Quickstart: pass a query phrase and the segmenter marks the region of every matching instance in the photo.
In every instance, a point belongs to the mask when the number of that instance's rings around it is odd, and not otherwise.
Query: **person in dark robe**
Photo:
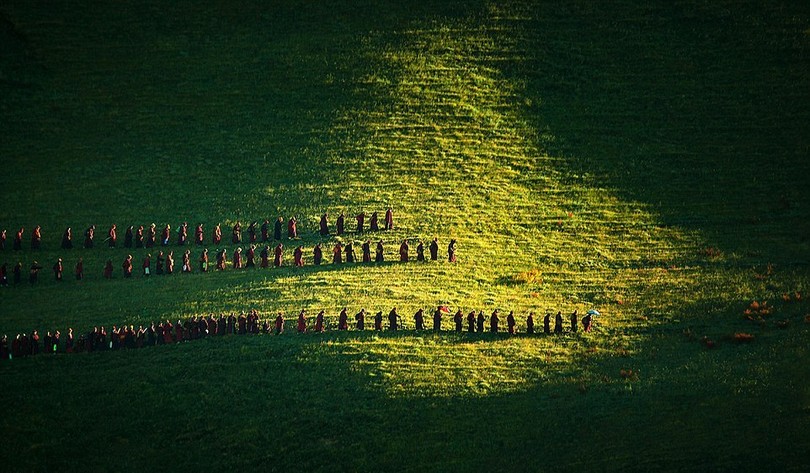
[[[324,236],[329,235],[328,220],[328,213],[324,213],[321,217],[320,222],[320,226],[319,231],[321,236]]]
[[[103,272],[103,277],[106,279],[111,279],[113,276],[113,265],[112,261],[108,259],[105,265]]]
[[[386,210],[385,219],[385,230],[392,230],[393,228],[393,212],[391,207],[390,207]]]
[[[275,335],[279,335],[284,332],[283,331],[284,325],[284,318],[283,313],[279,313],[275,321]]]
[[[365,319],[365,315],[366,313],[364,308],[363,308],[355,315],[356,323],[356,329],[362,331],[364,330]]]
[[[260,253],[260,267],[263,268],[268,268],[269,266],[269,260],[270,250],[269,246],[265,246]]]
[[[418,311],[414,314],[415,330],[419,331],[424,330],[424,312],[422,308],[421,308],[417,310]]]
[[[39,272],[43,267],[39,265],[37,261],[34,261],[31,266],[30,268],[29,275],[29,283],[32,285],[36,284],[38,280],[38,276]]]
[[[295,216],[292,216],[288,222],[288,238],[290,239],[294,239],[298,238],[297,227],[297,220]]]
[[[178,246],[183,246],[186,244],[188,233],[188,222],[183,222],[178,229],[178,237],[177,242]]]
[[[200,271],[204,273],[207,272],[209,261],[208,250],[207,248],[202,251],[200,258],[199,256],[200,270]]]
[[[416,252],[417,250],[417,261],[425,261],[424,248],[422,241],[419,241],[417,247]]]
[[[222,249],[217,251],[216,260],[217,261],[216,268],[217,270],[222,271],[226,269],[226,264],[227,260],[226,255],[226,249]]]
[[[130,278],[132,275],[133,264],[132,263],[132,256],[128,255],[125,259],[122,264],[123,274],[125,278]]]
[[[64,232],[62,238],[61,248],[64,249],[71,249],[73,248],[72,237],[72,231],[70,227],[67,227]]]
[[[18,262],[14,267],[12,271],[14,283],[15,285],[20,284],[21,280],[22,268],[22,263]]]
[[[65,351],[68,353],[73,353],[75,349],[75,343],[74,332],[72,328],[70,328],[69,327],[67,336],[65,342]]]
[[[4,250],[6,249],[7,231],[8,230],[4,229],[0,232],[0,250]]]
[[[274,252],[274,267],[278,267],[282,266],[283,260],[283,245],[280,243],[275,247]]]
[[[516,325],[513,311],[510,311],[507,317],[507,328],[508,332],[511,336],[515,334],[515,325]]]
[[[336,221],[336,235],[340,236],[344,233],[345,217],[345,213],[341,212]]]
[[[222,239],[222,232],[220,224],[218,222],[214,228],[212,232],[212,241],[215,246],[217,246],[221,243]]]
[[[306,322],[305,311],[303,310],[302,309],[298,316],[297,325],[297,332],[300,333],[305,333],[306,331]]]
[[[124,247],[127,248],[132,248],[133,244],[134,234],[134,230],[133,232],[134,227],[131,225],[129,226],[128,226],[125,232]]]
[[[196,245],[201,246],[204,244],[204,230],[203,225],[204,224],[200,223],[196,226],[195,231],[195,237],[194,235]]]
[[[499,309],[495,309],[491,315],[490,322],[490,331],[493,333],[497,333],[499,328]]]
[[[269,239],[269,220],[265,219],[261,227],[261,232],[262,242],[267,242]]]
[[[144,245],[144,229],[143,225],[139,225],[138,229],[136,230],[135,239],[135,248],[142,248]]]
[[[60,283],[63,279],[63,266],[62,259],[60,258],[59,257],[53,267],[54,276],[56,281],[60,281]]]
[[[22,239],[24,232],[24,227],[20,227],[20,229],[16,232],[13,244],[13,250],[16,251],[20,251],[22,248]]]
[[[574,310],[570,316],[571,330],[571,331],[575,333],[578,329],[577,325],[578,323],[578,314],[577,310]]]
[[[375,255],[375,262],[384,262],[384,250],[382,242],[382,240],[379,240],[376,246]]]
[[[383,313],[382,311],[379,311],[375,314],[374,319],[374,330],[377,331],[382,331],[382,327]]]
[[[8,282],[7,267],[7,263],[3,263],[0,267],[0,286],[6,287],[10,284]]]
[[[242,239],[242,232],[241,225],[239,221],[237,221],[234,225],[232,229],[232,243],[235,244],[240,244]]]
[[[544,329],[543,327],[544,334],[550,334],[550,320],[551,314],[547,312],[544,317],[543,321],[544,325]]]
[[[169,275],[173,274],[174,266],[174,264],[173,251],[169,251],[166,255],[166,274]]]
[[[294,265],[297,267],[303,267],[304,263],[303,262],[303,247],[304,246],[300,245],[294,249]]]
[[[582,319],[582,324],[584,332],[591,332],[592,324],[592,316],[590,313],[586,313],[586,314]]]
[[[106,239],[109,248],[115,248],[117,244],[117,228],[116,224],[112,224],[108,231],[108,236]]]
[[[247,268],[251,268],[255,267],[255,253],[256,245],[251,245],[248,249],[246,253],[246,262],[245,267]]]
[[[408,260],[409,245],[407,239],[405,239],[402,243],[399,250],[400,258],[400,262],[407,262]]]
[[[34,229],[31,236],[31,250],[37,250],[41,249],[41,242],[42,238],[41,233],[41,228],[38,224]]]
[[[324,311],[322,310],[317,314],[316,318],[316,322],[314,327],[314,331],[318,333],[322,333],[324,330]]]
[[[554,333],[557,334],[561,334],[563,331],[563,317],[562,319],[561,311],[558,311],[557,315],[555,316],[555,320]]]
[[[256,221],[252,221],[248,227],[249,243],[255,243],[257,239],[257,228],[258,222]]]
[[[484,332],[484,327],[485,321],[486,319],[482,310],[478,312],[477,321],[477,332],[482,333]]]
[[[534,313],[530,312],[527,317],[526,322],[527,330],[527,334],[534,334]]]
[[[94,244],[95,225],[90,225],[85,231],[85,235],[84,248],[93,248]]]
[[[228,321],[224,313],[221,313],[217,325],[217,329],[218,335],[222,336],[226,334],[227,332]]]
[[[164,274],[164,265],[165,257],[163,251],[159,251],[156,260],[155,274],[160,275]]]
[[[8,338],[5,334],[0,339],[0,361],[4,361],[9,359],[9,355]]]
[[[143,275],[146,276],[150,276],[151,272],[151,254],[147,254],[145,258],[143,260],[142,265]]]
[[[233,258],[233,268],[236,269],[242,269],[243,267],[242,256],[242,251],[241,247],[239,247],[234,251]]]
[[[156,241],[156,226],[153,222],[147,231],[146,236],[145,247],[150,248],[154,246]]]
[[[474,333],[475,331],[476,318],[476,314],[474,310],[473,310],[467,315],[467,319],[468,331],[470,333]]]
[[[231,335],[235,334],[237,319],[234,313],[232,313],[228,316],[227,320],[227,323],[226,334]]]
[[[162,230],[161,235],[161,245],[163,246],[167,246],[169,245],[169,241],[171,234],[171,226],[167,223]]]
[[[83,278],[83,259],[80,257],[75,267],[75,272],[76,280],[82,280]]]
[[[317,266],[321,264],[323,256],[322,250],[321,243],[317,243],[313,249],[313,264]]]
[[[345,249],[346,262],[349,263],[354,263],[356,259],[356,255],[353,247],[353,243],[351,241],[346,244]]]
[[[40,343],[39,345],[40,338],[37,330],[34,330],[30,338],[30,355],[38,355],[40,351]]]
[[[448,261],[452,263],[456,262],[456,240],[452,238],[448,246]]]
[[[362,261],[363,263],[367,263],[371,262],[370,245],[370,240],[368,240],[363,243],[361,247],[362,249]]]
[[[438,258],[438,249],[439,249],[437,237],[434,237],[429,246],[430,258],[431,261],[436,261]]]
[[[190,262],[191,257],[190,252],[191,251],[187,249],[183,254],[182,259],[182,264],[181,268],[183,273],[191,273],[192,271],[192,266]]]
[[[357,234],[361,234],[364,232],[364,228],[365,214],[364,212],[360,212],[356,217],[357,225]]]
[[[247,317],[245,313],[240,313],[237,320],[237,328],[238,326],[237,333],[239,335],[245,335],[247,332]]]
[[[333,250],[333,264],[342,264],[343,261],[342,256],[343,255],[342,246],[340,242],[337,242]]]
[[[284,223],[283,217],[279,216],[276,221],[274,225],[274,239],[278,241],[282,239],[282,231]]]
[[[389,323],[389,330],[393,331],[397,331],[399,326],[399,319],[400,319],[395,306],[389,313],[388,317]]]
[[[375,212],[373,212],[370,218],[369,224],[370,226],[370,231],[377,231],[379,230],[378,221],[378,214],[375,210]]]
[[[433,317],[433,329],[436,333],[441,331],[441,327],[443,312],[443,307],[439,306],[434,312]]]
[[[348,318],[347,309],[345,306],[341,311],[339,315],[339,317],[338,330],[348,330]]]
[[[458,309],[454,316],[455,330],[457,333],[461,333],[463,329],[463,313],[461,309]]]

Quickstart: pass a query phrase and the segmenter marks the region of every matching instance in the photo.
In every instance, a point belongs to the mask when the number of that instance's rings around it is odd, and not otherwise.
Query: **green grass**
[[[599,309],[603,313],[592,335],[518,337],[353,333],[235,337],[127,352],[32,358],[0,365],[1,458],[10,470],[137,469],[406,470],[799,470],[807,466],[810,391],[807,386],[808,290],[810,68],[810,10],[790,2],[533,2],[358,2],[292,2],[237,8],[199,2],[142,2],[138,5],[7,2],[0,8],[0,194],[0,228],[43,226],[44,250],[0,253],[0,262],[40,260],[46,267],[39,284],[0,290],[0,333],[116,325],[257,308],[264,314],[326,310],[333,325],[341,308],[389,311],[395,304],[408,323],[418,307],[515,310],[522,331],[526,311]],[[459,262],[327,266],[121,279],[119,267],[126,249],[57,250],[63,228],[117,225],[202,223],[206,226],[297,215],[308,264],[320,213],[382,211],[394,207],[396,229],[382,235],[391,261],[402,238],[459,240]],[[48,268],[61,255],[69,269],[83,256],[87,280],[52,282]],[[769,300],[776,310],[760,325],[742,315],[752,300]],[[730,337],[739,331],[756,335],[752,344],[735,344]],[[110,257],[117,279],[104,281],[100,271]],[[783,302],[781,295],[802,292],[805,301]],[[716,340],[717,349],[704,349],[703,336]],[[132,251],[138,263],[146,250]]]

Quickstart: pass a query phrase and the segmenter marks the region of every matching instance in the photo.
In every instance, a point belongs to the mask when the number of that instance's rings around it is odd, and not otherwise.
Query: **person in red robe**
[[[321,243],[317,243],[313,249],[313,264],[317,266],[321,264],[323,256],[322,250]]]
[[[24,232],[24,227],[20,227],[20,229],[16,232],[13,244],[13,250],[16,251],[20,251],[22,248],[22,239]]]
[[[375,262],[384,262],[384,250],[382,242],[382,240],[381,240],[377,243],[376,247],[375,258]]]
[[[116,224],[112,224],[109,230],[108,231],[108,235],[107,240],[109,249],[110,248],[115,248],[117,244],[117,229]]]
[[[125,278],[130,278],[132,275],[133,264],[132,263],[132,256],[128,255],[122,264],[123,273]]]
[[[324,213],[321,217],[320,222],[320,227],[319,231],[321,236],[324,236],[329,235],[328,220],[328,213]]]
[[[135,248],[142,248],[144,245],[144,229],[143,225],[140,225],[135,234]]]
[[[371,262],[370,247],[370,240],[368,240],[363,243],[361,247],[362,249],[362,261],[363,263],[367,263]]]
[[[184,246],[186,242],[188,234],[188,224],[187,222],[183,222],[178,229],[178,238],[177,242],[178,246]]]
[[[283,313],[279,313],[275,321],[275,335],[279,335],[284,332],[283,331],[284,325],[284,318]]]
[[[431,261],[436,261],[438,258],[438,249],[439,251],[438,241],[437,237],[434,237],[429,246],[430,258]]]
[[[142,263],[142,268],[144,277],[145,276],[149,276],[151,272],[151,254],[147,254]]]
[[[391,207],[390,207],[386,210],[385,219],[385,230],[392,230],[393,228],[393,212]]]
[[[348,330],[348,320],[347,309],[345,306],[341,311],[339,315],[339,319],[338,330]]]
[[[343,250],[342,246],[340,242],[337,242],[336,245],[333,250],[333,264],[340,264],[343,262],[342,258]]]
[[[173,273],[174,265],[173,251],[169,251],[166,255],[166,273],[167,275],[171,275]]]
[[[200,246],[203,245],[204,239],[204,233],[203,224],[201,223],[199,224],[198,224],[195,230],[195,243]]]
[[[355,315],[356,323],[356,329],[361,331],[364,330],[365,316],[366,313],[364,308],[363,308]]]
[[[369,223],[370,225],[370,230],[373,231],[377,231],[379,230],[378,221],[378,214],[375,210],[371,215]]]
[[[495,309],[491,315],[490,322],[490,329],[492,333],[497,333],[499,328],[499,309]]]
[[[183,273],[191,273],[192,271],[192,266],[190,262],[190,250],[187,249],[183,254],[182,259],[182,264],[181,268]]]
[[[282,266],[283,260],[283,246],[280,242],[275,248],[274,253],[274,267],[278,267]]]
[[[59,257],[53,267],[54,274],[57,281],[62,281],[63,279],[63,266],[62,259],[60,258]]]
[[[408,240],[403,240],[399,250],[400,257],[400,261],[403,262],[407,262],[408,260],[409,245],[407,241]]]
[[[7,231],[8,230],[4,229],[0,232],[0,250],[5,250],[6,247]]]
[[[397,331],[400,326],[401,328],[401,320],[399,315],[397,311],[395,306],[388,314],[389,326],[389,330],[393,331]]]
[[[344,233],[345,217],[345,213],[341,212],[336,221],[336,235],[340,236]]]
[[[161,244],[164,246],[168,246],[171,234],[171,226],[167,223],[162,230],[161,240]]]
[[[226,269],[226,249],[222,249],[217,251],[217,262],[216,269],[220,271],[222,271]]]
[[[591,332],[592,326],[592,316],[590,313],[586,313],[586,314],[582,319],[583,330],[586,332]]]
[[[239,247],[234,251],[233,258],[233,268],[236,269],[242,269],[242,251],[241,247]]]
[[[36,250],[41,249],[41,242],[42,238],[41,233],[41,228],[38,224],[34,229],[31,236],[31,249]]]
[[[448,261],[452,263],[456,262],[456,240],[452,239],[449,244],[448,247]]]
[[[297,332],[300,333],[305,333],[306,331],[306,322],[305,311],[303,310],[302,309],[298,316],[297,325]]]
[[[241,225],[239,221],[237,221],[234,225],[232,229],[232,243],[237,244],[241,243],[242,236],[241,233]]]
[[[293,239],[298,238],[297,227],[297,220],[295,216],[292,216],[288,222],[288,237],[289,239]]]
[[[294,263],[296,267],[301,267],[304,265],[303,262],[303,246],[299,245],[294,251]]]
[[[324,311],[322,310],[317,314],[316,319],[316,321],[314,329],[315,332],[322,333],[324,330]]]
[[[90,249],[88,248],[93,248],[94,243],[94,239],[95,225],[90,225],[85,232],[85,236],[84,247]]]
[[[515,325],[516,325],[513,311],[510,311],[507,317],[507,326],[508,332],[511,336],[515,334]]]
[[[255,267],[255,251],[256,247],[255,245],[251,245],[248,249],[246,253],[246,262],[245,266],[246,268],[250,268]]]
[[[103,271],[103,275],[105,279],[111,279],[113,275],[113,264],[111,260],[107,260],[106,264]]]
[[[364,231],[365,212],[361,212],[356,216],[357,226],[357,233],[361,235]]]
[[[269,266],[269,258],[270,250],[269,246],[265,246],[260,253],[260,267],[263,268],[268,268]]]
[[[150,248],[154,246],[156,239],[156,226],[153,222],[147,231],[146,238],[145,247]]]
[[[443,306],[438,306],[433,315],[433,330],[440,333],[441,329],[442,318],[444,314],[450,312]]]
[[[206,249],[208,248],[204,249],[199,259],[200,265],[200,271],[204,273],[207,272],[209,262],[208,249]]]
[[[67,227],[64,232],[63,234],[62,241],[61,245],[62,249],[71,249],[73,248],[72,239],[72,231],[70,227]]]
[[[213,232],[212,233],[212,241],[214,245],[218,245],[221,243],[222,237],[222,233],[220,224],[217,224],[214,228]]]

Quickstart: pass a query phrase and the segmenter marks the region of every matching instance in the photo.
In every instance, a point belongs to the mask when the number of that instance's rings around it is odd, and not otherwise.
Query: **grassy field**
[[[0,288],[0,334],[131,324],[256,308],[265,316],[287,312],[288,334],[219,338],[132,351],[35,357],[0,363],[0,463],[6,471],[220,470],[471,471],[605,470],[802,471],[809,466],[810,390],[808,360],[810,277],[810,7],[794,2],[530,2],[268,2],[236,7],[220,2],[43,2],[9,0],[0,4],[0,222],[10,235],[0,262],[45,265],[38,285]],[[61,232],[73,226],[75,242],[90,223],[104,236],[109,224],[136,225],[222,224],[227,242],[230,224],[296,215],[302,239],[284,242],[289,262],[295,245],[304,244],[307,267],[122,279],[119,265],[129,250],[138,264],[147,251],[106,248],[59,250]],[[515,310],[523,332],[526,312],[600,310],[594,333],[551,337],[359,332],[294,335],[291,320],[301,309],[326,311],[333,326],[341,308],[389,311],[395,305],[411,326],[413,312],[441,304],[468,310]],[[442,256],[451,237],[458,240],[458,261],[311,266],[311,247],[323,240],[316,233],[319,215],[394,210],[395,230],[369,236],[383,239],[390,261],[402,239],[439,239]],[[58,256],[69,270],[83,257],[86,280],[54,282],[49,269]],[[744,315],[752,301],[767,301],[773,312],[753,321]],[[43,226],[43,250],[29,249],[30,230]],[[26,227],[23,251],[10,250],[14,230]],[[105,260],[112,259],[117,276],[108,282],[101,275]],[[754,335],[750,343],[735,342],[737,332]]]

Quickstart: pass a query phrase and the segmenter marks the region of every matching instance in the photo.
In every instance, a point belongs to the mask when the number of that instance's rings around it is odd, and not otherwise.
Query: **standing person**
[[[24,232],[24,227],[20,227],[18,231],[16,232],[13,244],[13,250],[16,251],[20,251],[22,248],[22,239]]]
[[[365,309],[363,308],[355,315],[356,323],[356,329],[360,331],[364,331],[365,313]]]
[[[574,310],[571,315],[570,318],[571,327],[571,331],[575,333],[578,329],[577,324],[578,320],[578,316],[577,310]]]
[[[15,285],[20,284],[21,280],[22,267],[22,263],[18,262],[14,267],[12,271],[14,283]]]
[[[370,223],[370,231],[377,231],[379,230],[378,221],[378,212],[374,211],[371,215],[369,225]]]
[[[72,239],[72,231],[70,227],[67,227],[64,232],[63,234],[61,246],[62,249],[71,249],[73,248]]]
[[[274,240],[278,241],[282,239],[282,229],[284,222],[283,217],[279,216],[276,221],[274,225]]]
[[[37,250],[41,249],[41,242],[42,238],[41,233],[41,228],[38,224],[34,229],[31,236],[31,250]]]
[[[399,250],[400,258],[400,262],[407,262],[408,260],[409,245],[407,241],[407,239],[405,239],[402,243]]]
[[[131,278],[132,274],[133,265],[132,262],[132,256],[128,255],[125,259],[122,264],[123,274],[125,278]]]
[[[513,311],[510,311],[507,317],[507,324],[508,332],[511,336],[515,334],[515,325],[516,325]]]
[[[490,329],[492,333],[497,333],[499,328],[499,309],[495,309],[491,315],[490,322]]]
[[[584,332],[591,332],[592,324],[592,312],[588,311],[584,317],[582,319],[582,323]]]
[[[366,240],[362,245],[362,259],[363,263],[367,263],[371,262],[370,247],[370,240]]]
[[[171,234],[171,228],[170,224],[167,223],[162,230],[161,239],[161,245],[164,246],[168,246]]]
[[[6,247],[7,231],[8,230],[4,229],[0,232],[0,250],[5,250]]]
[[[384,262],[384,249],[382,244],[382,240],[378,241],[378,242],[376,246],[375,257],[375,262]]]
[[[284,332],[283,331],[284,325],[284,318],[283,313],[280,312],[277,316],[275,322],[275,335],[279,335]]]
[[[382,326],[383,312],[379,311],[375,314],[374,319],[374,330],[377,331],[382,331]]]
[[[415,330],[418,331],[424,330],[424,313],[422,308],[419,308],[415,314],[414,313]]]
[[[348,330],[348,318],[347,309],[348,308],[344,307],[339,314],[338,330]]]
[[[55,280],[61,282],[63,279],[63,266],[62,259],[60,258],[59,257],[53,267],[54,274],[55,276]]]
[[[203,225],[204,224],[200,223],[196,226],[195,231],[195,241],[196,245],[201,246],[204,244],[204,232]]]
[[[452,238],[448,246],[448,261],[452,263],[456,262],[456,240]]]
[[[262,242],[267,242],[269,239],[269,220],[265,219],[262,224],[261,229]]]
[[[218,222],[214,228],[212,232],[212,241],[215,246],[217,246],[221,243],[222,237],[222,233],[220,224]]]
[[[340,242],[337,242],[333,250],[333,264],[342,264],[343,260],[342,259],[343,251],[342,246]]]
[[[344,232],[345,218],[345,214],[341,210],[341,212],[336,221],[336,235],[341,236]]]
[[[103,277],[106,279],[112,279],[113,275],[113,265],[112,261],[108,259],[105,265],[103,272]]]
[[[147,254],[142,263],[142,268],[144,277],[145,276],[150,276],[151,270],[151,254]]]
[[[550,319],[551,315],[548,311],[545,315],[543,320],[544,324],[544,334],[548,335],[549,333],[550,335]]]
[[[191,273],[192,271],[192,267],[190,263],[190,250],[187,249],[183,254],[182,259],[182,264],[181,268],[183,273]]]
[[[283,260],[283,247],[282,243],[280,243],[275,247],[274,252],[274,267],[278,267],[282,266]]]
[[[294,250],[294,263],[296,267],[303,267],[303,247],[304,246],[300,245]]]
[[[241,242],[242,237],[241,232],[241,225],[239,221],[237,221],[234,225],[232,229],[232,243],[236,244],[240,244]]]
[[[270,250],[269,246],[266,245],[264,248],[260,253],[260,267],[263,268],[268,268],[269,264],[269,258]]]
[[[295,216],[292,216],[288,222],[288,237],[289,239],[293,239],[298,238],[297,227],[297,220]]]
[[[109,248],[115,248],[117,244],[117,228],[116,224],[112,224],[109,230],[108,231],[108,235],[107,239]]]
[[[350,241],[346,244],[345,249],[346,263],[354,263],[356,259],[356,255],[354,250],[353,247],[353,243]]]
[[[321,217],[320,222],[320,226],[319,231],[321,236],[324,236],[329,235],[328,220],[328,213],[324,213]]]
[[[298,316],[297,325],[297,332],[300,333],[305,333],[306,331],[306,323],[305,310],[302,309]]]
[[[534,334],[534,313],[530,312],[526,319],[527,333],[528,334]]]
[[[438,248],[439,250],[438,242],[438,238],[434,237],[429,246],[430,258],[431,261],[436,261],[438,258]]]
[[[396,307],[394,307],[389,313],[388,317],[389,321],[389,330],[393,331],[397,331],[398,329],[398,325],[400,317],[399,316],[397,312]]]
[[[558,311],[557,315],[555,316],[555,320],[554,333],[557,334],[561,334],[563,331],[563,317],[562,319],[561,311]]]
[[[324,311],[322,310],[317,314],[316,319],[316,321],[314,329],[316,333],[322,333],[324,330]]]
[[[315,245],[315,246],[313,250],[313,264],[317,266],[321,264],[323,256],[321,244],[320,242]]]
[[[159,251],[157,256],[156,259],[156,265],[155,274],[160,275],[164,274],[164,265],[165,257],[163,251]]]
[[[463,313],[461,309],[459,308],[457,312],[456,312],[454,316],[455,330],[457,333],[461,333],[463,329]]]
[[[421,261],[424,262],[425,260],[424,250],[424,246],[421,240],[418,242],[417,249],[417,261]]]
[[[255,245],[250,245],[246,253],[246,262],[245,267],[247,268],[251,268],[255,267],[255,253],[256,245],[254,244]]]
[[[144,244],[144,229],[143,225],[139,225],[135,235],[135,248],[143,248]]]
[[[134,234],[134,228],[132,225],[128,226],[125,232],[125,236],[124,245],[125,248],[132,248],[133,244]]]
[[[88,249],[93,248],[94,244],[95,225],[91,225],[85,230],[85,235],[84,248]]]
[[[484,332],[485,317],[482,309],[478,314],[477,319],[477,332],[482,333]]]
[[[258,222],[256,221],[252,221],[254,222],[251,222],[248,228],[249,242],[251,244],[256,242],[257,238],[257,228]]]
[[[233,268],[236,269],[242,269],[242,249],[243,248],[239,247],[234,251],[233,258]]]
[[[364,229],[365,213],[361,211],[356,217],[357,225],[357,234],[362,234],[364,231]]]
[[[154,246],[156,239],[156,224],[152,223],[147,231],[145,246],[146,248],[150,248]]]
[[[8,282],[7,267],[7,263],[3,263],[0,267],[0,286],[6,287],[10,284]]]
[[[188,222],[183,222],[178,229],[178,238],[177,242],[178,246],[185,246],[188,234]]]
[[[166,255],[166,274],[169,275],[173,274],[174,266],[174,264],[173,251],[169,251]]]
[[[208,250],[207,248],[203,250],[201,255],[199,259],[200,265],[200,271],[204,273],[207,272],[209,261]]]
[[[391,207],[389,206],[390,207],[386,210],[385,219],[385,230],[392,230],[393,228],[393,212]]]
[[[441,330],[442,317],[445,310],[443,306],[439,306],[434,312],[433,317],[433,330],[436,332],[440,332]]]

